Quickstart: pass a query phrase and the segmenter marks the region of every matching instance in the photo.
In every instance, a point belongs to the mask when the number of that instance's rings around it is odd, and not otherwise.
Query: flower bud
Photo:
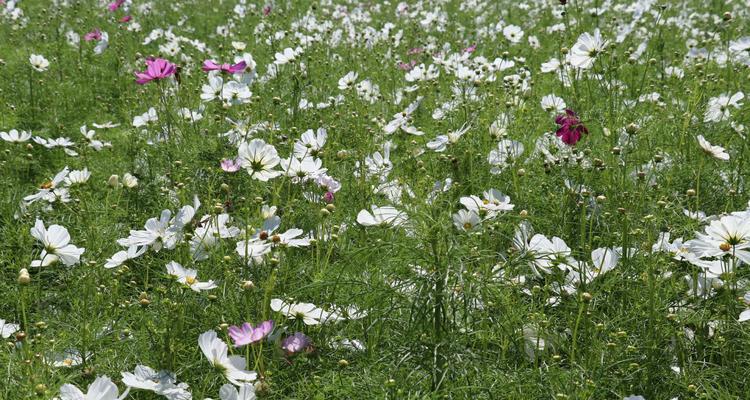
[[[22,268],[19,272],[18,279],[18,283],[21,285],[28,285],[31,281],[31,279],[28,271],[26,268]]]
[[[115,174],[114,174],[110,176],[107,182],[108,186],[113,187],[118,187],[119,185],[119,176]]]

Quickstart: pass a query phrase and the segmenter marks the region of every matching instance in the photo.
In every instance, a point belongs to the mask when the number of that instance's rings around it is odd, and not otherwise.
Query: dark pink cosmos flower
[[[109,11],[113,12],[117,10],[124,4],[125,0],[116,0],[110,3],[109,2],[108,9]]]
[[[137,78],[135,83],[141,84],[145,84],[153,80],[163,79],[175,74],[177,70],[177,66],[174,64],[164,59],[158,58],[157,59],[151,58],[146,59],[147,69],[142,72],[136,72],[135,74]]]
[[[101,32],[99,28],[97,28],[92,31],[85,34],[84,36],[84,40],[86,41],[101,40],[102,36]]]
[[[220,163],[220,165],[223,171],[231,173],[239,171],[241,167],[239,162],[237,160],[229,159],[223,159]]]
[[[287,354],[292,354],[307,350],[311,348],[311,339],[307,336],[301,332],[297,332],[290,336],[289,336],[283,340],[281,344],[281,348],[287,352]]]
[[[326,203],[330,204],[334,202],[334,193],[330,191],[329,191],[324,194],[323,199]]]
[[[261,322],[257,327],[253,327],[250,323],[244,323],[240,326],[230,326],[228,329],[228,333],[234,342],[235,347],[239,347],[258,342],[268,335],[273,329],[274,324],[272,320]]]
[[[117,20],[121,23],[126,23],[131,21],[133,16],[127,15]]]
[[[263,7],[262,12],[264,17],[269,15],[271,13],[272,9],[273,8],[269,5],[267,5]]]
[[[246,62],[242,61],[236,64],[232,65],[228,63],[218,64],[211,60],[205,60],[203,64],[202,71],[207,72],[216,70],[232,74],[234,74],[243,72],[247,66]]]
[[[563,142],[571,146],[576,144],[581,138],[583,134],[588,134],[588,130],[578,117],[576,113],[570,109],[566,109],[564,114],[556,116],[555,123],[560,126],[556,131],[556,135],[561,138]]]

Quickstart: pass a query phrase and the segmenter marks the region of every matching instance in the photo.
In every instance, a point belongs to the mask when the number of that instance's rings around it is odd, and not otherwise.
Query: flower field
[[[750,10],[747,1],[571,0],[382,0],[208,0],[0,0],[0,400],[33,399],[79,400],[424,399],[750,399],[750,138]]]

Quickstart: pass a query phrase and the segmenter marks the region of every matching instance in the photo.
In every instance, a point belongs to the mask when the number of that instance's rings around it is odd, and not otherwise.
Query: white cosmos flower
[[[522,39],[524,35],[523,30],[519,26],[513,25],[509,25],[503,28],[503,34],[506,39],[512,43],[519,43]]]
[[[426,146],[427,148],[436,152],[442,152],[446,150],[448,145],[456,144],[460,138],[470,129],[470,125],[465,125],[457,130],[448,132],[446,135],[439,135],[433,140],[427,143]]]
[[[218,338],[216,332],[212,330],[200,335],[198,340],[200,348],[212,366],[222,372],[229,381],[235,385],[240,385],[253,382],[257,379],[257,373],[253,371],[248,371],[244,369],[246,364],[245,358],[237,355],[228,356],[228,345]]]
[[[717,220],[711,221],[709,225],[705,228],[705,233],[696,232],[696,238],[685,243],[692,253],[696,254],[699,258],[712,257],[719,257],[727,255],[738,258],[745,263],[750,264],[750,217],[743,215],[728,215]]]
[[[255,263],[261,263],[264,256],[270,252],[272,244],[256,238],[252,238],[252,239],[240,241],[236,243],[236,252],[241,258],[245,259],[248,265]]]
[[[308,156],[317,156],[325,144],[327,139],[327,130],[324,128],[318,128],[316,132],[311,129],[309,129],[302,134],[300,139],[294,143],[294,156],[297,158],[302,159]]]
[[[541,272],[549,274],[551,271],[551,267],[556,266],[561,270],[570,270],[577,265],[577,261],[571,257],[571,250],[561,238],[554,236],[551,240],[540,234],[536,234],[530,240],[527,250],[535,256],[531,266],[534,273],[541,276]]]
[[[124,384],[130,388],[146,390],[165,397],[170,400],[192,400],[192,395],[187,391],[188,385],[184,383],[177,383],[176,377],[174,373],[165,370],[157,371],[147,366],[141,365],[137,365],[133,373],[127,372],[121,372],[123,385]]]
[[[137,128],[149,125],[154,122],[158,121],[158,117],[155,108],[151,107],[147,112],[139,116],[134,117],[132,125]]]
[[[129,173],[125,173],[123,176],[122,183],[124,187],[128,188],[132,188],[138,185],[138,179],[134,176]]]
[[[568,61],[575,67],[581,69],[588,69],[592,67],[597,57],[606,47],[609,42],[602,38],[600,31],[596,29],[593,35],[587,32],[580,35],[577,41],[571,49],[570,53],[568,55]]]
[[[217,287],[213,280],[210,280],[206,282],[202,282],[197,279],[197,270],[184,268],[184,267],[175,261],[171,261],[166,266],[168,274],[177,278],[177,281],[187,286],[192,290],[196,292],[213,289]]]
[[[475,211],[471,210],[462,210],[453,215],[453,222],[455,227],[460,230],[466,232],[472,231],[478,227],[481,223],[481,219]]]
[[[70,349],[60,353],[56,353],[51,356],[51,360],[48,361],[48,363],[55,367],[71,367],[80,365],[83,361],[83,358],[79,350],[74,349]]]
[[[76,264],[80,261],[80,257],[86,250],[70,244],[70,236],[67,229],[59,225],[51,225],[47,231],[44,224],[41,220],[37,219],[35,225],[30,231],[31,235],[43,244],[44,248],[39,256],[39,260],[35,260],[31,262],[31,267],[41,267],[51,265],[59,260],[66,266],[71,266]]]
[[[163,247],[167,249],[172,249],[182,240],[184,227],[192,220],[196,210],[200,205],[196,198],[194,206],[187,205],[182,207],[173,218],[171,210],[163,210],[159,218],[150,218],[145,225],[145,230],[130,230],[130,235],[126,238],[118,239],[117,243],[122,246],[126,247],[135,246],[150,246],[153,250],[158,252]]]
[[[467,209],[482,215],[486,214],[488,219],[494,218],[499,213],[513,210],[515,206],[512,204],[509,196],[503,194],[495,189],[490,189],[483,193],[483,198],[474,195],[462,197],[459,202]]]
[[[295,157],[291,157],[287,159],[281,159],[280,164],[282,169],[287,176],[293,178],[293,181],[305,182],[311,179],[314,179],[321,174],[326,172],[328,170],[322,167],[322,160],[308,156],[301,160]]]
[[[0,319],[0,336],[4,339],[10,338],[9,337],[20,329],[20,325],[7,322],[5,321],[7,320]]]
[[[338,89],[341,90],[345,90],[349,89],[353,87],[358,77],[357,73],[353,71],[350,71],[343,77],[339,79],[338,84]]]
[[[60,201],[65,202],[69,201],[67,190],[61,186],[70,172],[67,166],[59,172],[50,180],[41,185],[41,186],[36,194],[26,196],[23,200],[27,205],[39,200],[44,200],[51,203],[59,199]]]
[[[328,318],[329,314],[311,303],[291,303],[291,304],[279,299],[272,299],[270,303],[270,308],[274,311],[285,315],[290,319],[302,320],[305,325],[318,325],[323,322]]]
[[[368,212],[367,210],[361,210],[357,216],[357,222],[363,226],[399,226],[404,225],[407,221],[406,214],[391,206],[379,207],[374,204],[371,208],[372,212]]]
[[[19,131],[15,129],[11,129],[10,131],[6,132],[0,132],[0,138],[7,142],[14,143],[22,143],[26,142],[31,139],[32,135],[30,132],[24,131]]]
[[[70,384],[63,385],[60,389],[60,400],[121,400],[128,396],[129,388],[125,390],[121,396],[119,394],[119,389],[106,375],[98,377],[89,387],[86,394],[85,394],[75,386]]]
[[[723,147],[713,145],[706,140],[702,135],[698,135],[697,138],[699,144],[705,153],[715,158],[720,160],[727,161],[731,158]]]
[[[223,84],[223,80],[221,76],[217,74],[209,74],[208,79],[208,84],[202,86],[202,92],[200,98],[204,101],[211,101],[222,97]]]
[[[282,172],[273,170],[279,163],[280,159],[274,146],[268,144],[261,139],[254,139],[249,142],[244,142],[240,144],[238,151],[239,155],[238,159],[242,167],[246,169],[252,178],[265,182],[282,174]]]
[[[302,53],[301,48],[297,47],[296,49],[286,48],[281,52],[275,53],[275,57],[274,64],[279,65],[283,65],[295,61],[296,57]]]
[[[104,267],[108,269],[118,267],[128,261],[139,257],[145,253],[149,246],[137,246],[130,246],[127,250],[123,250],[116,253],[110,258],[107,261]]]
[[[45,72],[49,68],[50,64],[46,58],[41,55],[31,54],[29,61],[33,69],[39,72]]]
[[[94,54],[100,55],[101,54],[108,48],[109,44],[109,37],[107,32],[101,32],[101,37],[100,39],[96,45],[93,50]]]
[[[723,120],[727,120],[731,118],[730,107],[737,109],[743,105],[739,102],[744,98],[743,92],[737,92],[731,96],[725,93],[717,97],[713,97],[709,99],[707,109],[704,115],[704,122],[719,122]]]
[[[81,184],[87,182],[91,175],[91,174],[86,167],[82,170],[74,170],[70,172],[64,181],[66,185],[70,186],[76,184]]]
[[[220,388],[219,395],[221,400],[255,400],[256,398],[255,389],[254,385],[245,384],[239,385],[239,389],[236,389],[233,385],[229,384],[225,384]]]
[[[541,107],[546,111],[552,113],[562,113],[566,109],[566,105],[565,101],[561,98],[552,94],[545,96],[541,99]]]
[[[493,167],[490,169],[490,173],[497,174],[501,173],[503,169],[510,165],[513,161],[519,158],[524,153],[524,145],[521,143],[513,140],[503,139],[498,143],[497,148],[489,152],[488,159],[488,163]]]
[[[221,96],[225,103],[232,105],[236,105],[248,103],[252,97],[252,93],[246,84],[234,80],[230,80],[223,85]]]

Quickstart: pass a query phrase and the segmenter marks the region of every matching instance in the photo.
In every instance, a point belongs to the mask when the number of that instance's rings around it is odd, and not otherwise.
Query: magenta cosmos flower
[[[135,74],[137,78],[135,83],[141,84],[145,84],[153,80],[163,79],[175,74],[177,69],[176,65],[164,59],[158,58],[157,59],[151,58],[146,59],[147,69],[142,72],[136,72]]]
[[[99,28],[97,28],[92,31],[85,34],[84,36],[84,40],[87,41],[97,40],[101,40],[102,36],[102,34]]]
[[[232,65],[228,63],[218,64],[211,60],[205,60],[202,68],[204,72],[207,72],[216,70],[232,74],[240,73],[244,71],[247,66],[246,62],[242,61],[236,64]]]
[[[564,114],[558,115],[555,119],[556,124],[560,126],[556,131],[556,135],[561,138],[563,142],[571,146],[576,144],[581,138],[582,134],[588,134],[588,130],[578,117],[576,113],[570,109],[566,109]]]
[[[297,332],[290,336],[286,337],[281,344],[282,349],[286,351],[288,355],[308,350],[311,346],[311,339],[307,336],[301,332]]]
[[[119,9],[125,2],[125,0],[116,0],[108,4],[108,7],[109,11],[113,12]]]
[[[250,323],[244,323],[240,326],[230,326],[228,329],[228,333],[234,342],[235,347],[239,347],[258,342],[268,335],[272,330],[274,324],[272,320],[261,322],[257,327],[253,327]]]

